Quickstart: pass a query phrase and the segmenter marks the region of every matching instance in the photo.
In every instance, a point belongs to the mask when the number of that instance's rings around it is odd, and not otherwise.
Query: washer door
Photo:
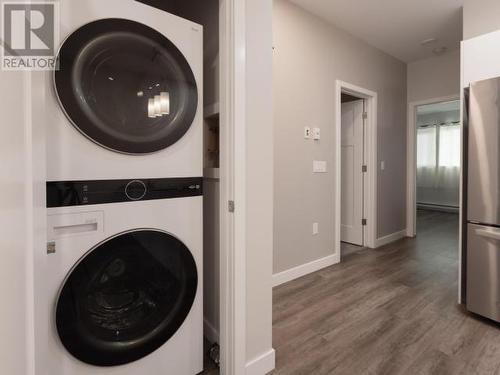
[[[79,131],[99,145],[117,152],[132,154],[142,154],[155,152],[166,148],[179,140],[188,130],[192,124],[196,114],[198,105],[198,93],[194,75],[186,59],[174,44],[161,34],[148,26],[133,21],[122,19],[103,19],[83,26],[68,37],[63,44],[59,53],[60,70],[55,72],[55,87],[61,106],[71,122]]]
[[[189,313],[196,295],[198,279],[196,263],[187,247],[177,239],[167,233],[153,230],[141,230],[122,234],[100,244],[86,255],[73,269],[61,289],[56,308],[56,327],[63,345],[76,358],[86,363],[97,366],[112,366],[125,364],[139,359],[153,352],[169,340],[182,325]]]

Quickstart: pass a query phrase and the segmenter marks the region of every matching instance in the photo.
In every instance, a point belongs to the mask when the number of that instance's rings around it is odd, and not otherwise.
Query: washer
[[[37,295],[35,317],[35,361],[37,374],[94,375],[128,375],[169,373],[179,375],[193,375],[203,371],[202,234],[202,180],[197,177],[168,179],[83,181],[77,182],[52,182],[47,184],[48,222],[48,243],[46,256],[35,264],[35,291]]]
[[[60,0],[61,37],[62,43],[58,52],[59,70],[47,73],[42,81],[34,80],[35,90],[42,94],[36,96],[36,108],[40,108],[34,117],[44,120],[47,138],[48,181],[183,177],[202,176],[202,144],[203,140],[202,107],[203,32],[202,26],[133,0],[88,0],[84,1]]]

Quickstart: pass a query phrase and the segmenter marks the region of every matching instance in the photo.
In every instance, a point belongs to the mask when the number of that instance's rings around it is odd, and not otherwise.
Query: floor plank
[[[486,374],[500,375],[500,330],[498,324],[473,316],[457,305],[458,239],[458,215],[431,211],[418,211],[417,238],[404,239],[375,250],[358,248],[343,244],[342,263],[322,270],[278,287],[273,292],[273,345],[276,350],[276,368],[273,375],[326,374]]]

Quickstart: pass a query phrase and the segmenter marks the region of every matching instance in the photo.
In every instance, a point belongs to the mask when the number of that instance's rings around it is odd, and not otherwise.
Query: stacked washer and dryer
[[[34,120],[44,121],[47,131],[47,183],[48,241],[46,258],[36,264],[35,359],[37,375],[118,375],[160,374],[193,375],[203,371],[202,234],[202,77],[203,51],[201,26],[132,0],[61,0],[60,4],[62,44],[59,52],[60,70],[46,76],[37,91],[43,92],[43,110]]]

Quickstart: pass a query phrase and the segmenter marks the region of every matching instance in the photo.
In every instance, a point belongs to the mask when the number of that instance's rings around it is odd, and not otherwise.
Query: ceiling
[[[422,115],[436,113],[458,111],[460,110],[460,100],[454,100],[454,101],[435,103],[426,105],[422,105],[417,108],[417,115]]]
[[[448,51],[457,49],[462,38],[462,7],[465,0],[290,0],[294,3],[385,52],[405,62],[410,62],[434,56],[433,50],[437,48],[446,47]],[[438,40],[422,47],[421,42],[433,38]]]

